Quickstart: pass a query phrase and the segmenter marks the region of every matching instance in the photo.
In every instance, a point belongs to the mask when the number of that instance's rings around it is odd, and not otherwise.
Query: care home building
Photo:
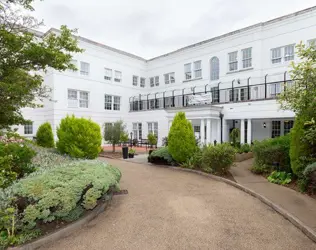
[[[23,110],[24,116],[34,122],[19,129],[20,134],[31,137],[35,136],[37,127],[48,120],[55,131],[61,120],[68,114],[73,114],[78,117],[90,118],[101,126],[121,119],[126,123],[128,131],[136,139],[146,139],[148,133],[156,133],[160,145],[163,137],[167,136],[175,114],[180,111],[185,112],[187,117],[191,121],[196,136],[200,138],[201,143],[208,143],[229,141],[229,132],[234,128],[239,128],[241,132],[241,143],[250,143],[255,140],[279,136],[288,133],[293,126],[294,112],[281,110],[276,100],[278,94],[290,87],[292,82],[289,71],[290,62],[298,62],[295,45],[301,42],[311,45],[316,41],[316,6],[298,12],[260,23],[194,44],[148,60],[90,40],[86,38],[78,37],[80,47],[84,49],[84,53],[75,55],[73,59],[78,71],[61,72],[50,70],[45,75],[45,84],[52,88],[51,99],[44,101],[44,108]],[[52,29],[48,32],[58,32],[58,30]]]

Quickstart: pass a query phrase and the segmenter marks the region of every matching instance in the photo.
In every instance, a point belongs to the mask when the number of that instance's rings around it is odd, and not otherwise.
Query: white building
[[[69,71],[65,72],[51,71],[46,74],[45,83],[53,89],[50,101],[46,100],[42,109],[24,109],[24,116],[33,121],[33,125],[18,128],[20,133],[27,136],[35,136],[38,126],[49,120],[55,131],[62,118],[69,114],[73,114],[78,117],[90,118],[102,126],[105,122],[110,123],[122,118],[127,126],[129,133],[133,131],[133,138],[146,139],[148,133],[152,131],[158,134],[159,144],[167,134],[173,118],[177,112],[184,111],[188,119],[192,121],[196,135],[200,137],[202,143],[211,143],[229,140],[229,132],[234,127],[241,128],[241,142],[245,143],[286,134],[293,125],[294,112],[281,110],[275,99],[278,94],[291,84],[289,73],[290,61],[297,61],[294,45],[300,42],[309,43],[316,39],[316,6],[308,9],[265,22],[257,24],[179,49],[172,52],[149,60],[79,37],[79,47],[86,49],[84,53],[75,55],[74,61],[78,68],[77,72]],[[49,32],[59,32],[52,28]]]

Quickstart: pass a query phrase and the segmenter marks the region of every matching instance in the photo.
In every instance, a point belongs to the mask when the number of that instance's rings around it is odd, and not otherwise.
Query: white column
[[[219,118],[217,121],[217,134],[216,139],[217,143],[221,143],[221,122]]]
[[[245,143],[245,121],[246,120],[242,119],[239,121],[241,122],[240,133],[240,143],[243,144]]]
[[[206,134],[207,132],[206,136],[207,138],[206,143],[209,144],[211,143],[211,119],[208,118],[207,121],[207,127]]]
[[[223,119],[223,142],[227,142],[228,140],[227,136],[228,132],[227,120]]]
[[[205,120],[203,119],[201,119],[200,130],[201,144],[204,145],[205,143]]]
[[[247,122],[248,122],[247,125],[247,143],[250,145],[252,141],[252,123],[251,119],[248,119]]]

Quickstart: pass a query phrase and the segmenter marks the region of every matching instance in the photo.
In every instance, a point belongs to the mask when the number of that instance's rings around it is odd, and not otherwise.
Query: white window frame
[[[133,86],[138,86],[138,78],[140,77],[133,75],[132,82]]]
[[[142,77],[140,79],[140,87],[145,88],[146,82],[146,78]]]
[[[114,82],[116,82],[120,83],[122,80],[122,72],[120,71],[115,70],[114,75]]]
[[[219,80],[220,68],[219,62],[220,64],[219,58],[215,56],[211,58],[210,65],[211,81],[218,80]]]
[[[250,47],[248,48],[242,49],[242,68],[244,69],[251,68],[252,66],[252,47]]]
[[[121,98],[120,96],[105,94],[104,97],[104,108],[105,110],[109,110],[120,111],[121,105]]]
[[[164,76],[165,84],[174,83],[175,83],[175,73],[173,72],[171,73],[164,74]]]
[[[104,99],[104,109],[107,110],[112,110],[112,102],[113,104],[112,100],[112,96],[107,94],[105,94]]]
[[[202,78],[202,62],[203,61],[200,60],[196,61],[193,63],[194,67],[194,77],[195,79],[200,78]]]
[[[238,51],[234,51],[229,53],[228,54],[228,68],[229,72],[233,72],[238,71]],[[234,65],[234,67],[230,67],[233,65]]]
[[[187,80],[191,80],[192,78],[192,63],[186,63],[188,64],[184,64],[184,79]]]
[[[106,68],[104,68],[104,80],[109,81],[113,80],[112,79],[112,69]]]
[[[158,139],[158,122],[150,122],[146,123],[148,124],[148,134],[153,133]]]
[[[119,96],[113,96],[113,110],[116,111],[120,111],[121,103],[121,97]]]
[[[24,135],[33,135],[34,133],[33,122],[29,123],[31,124],[25,124],[24,127]]]
[[[282,62],[282,47],[277,47],[279,48],[272,48],[271,51],[271,60],[272,64],[277,64]]]
[[[159,76],[155,76],[155,86],[159,86]]]
[[[71,64],[75,65],[75,66],[78,70],[78,60],[72,59],[71,62]],[[78,71],[69,69],[70,72],[75,73]]]
[[[86,62],[81,61],[80,64],[80,74],[85,76],[89,76],[90,74],[90,64]]]
[[[88,91],[77,90],[73,89],[68,89],[67,92],[68,108],[89,108],[89,102],[90,98],[89,93]],[[85,96],[88,98],[83,98],[83,96]],[[72,93],[72,95],[68,95],[70,94],[71,91]]]
[[[154,87],[155,86],[154,77],[150,77],[150,87]]]
[[[138,122],[134,123],[132,123],[133,131],[133,139],[137,139],[138,140],[142,139],[142,133],[143,135],[142,127],[142,123]]]
[[[283,51],[284,49],[284,62],[286,62],[294,60],[295,52],[295,44],[290,44],[292,45],[288,45],[284,46]]]

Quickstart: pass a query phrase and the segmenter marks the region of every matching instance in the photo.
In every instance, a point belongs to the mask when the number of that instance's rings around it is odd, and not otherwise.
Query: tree
[[[37,100],[41,101],[45,98],[49,98],[50,89],[43,85],[43,74],[50,68],[60,71],[68,69],[76,70],[75,65],[71,64],[72,54],[82,52],[78,47],[78,43],[74,36],[77,30],[71,30],[64,26],[61,27],[60,32],[41,35],[33,30],[42,25],[35,18],[21,14],[20,9],[33,10],[32,5],[33,0],[0,0],[0,99],[0,129],[7,128],[12,125],[25,124],[27,121],[22,117],[21,108],[28,107],[36,108],[43,105],[33,102]]]
[[[47,123],[43,123],[38,129],[36,135],[36,140],[37,144],[43,147],[49,148],[53,148],[55,146],[54,141],[54,137],[51,125],[49,122],[45,122]]]
[[[168,149],[171,155],[178,163],[182,163],[191,157],[196,150],[196,142],[192,125],[186,118],[185,113],[181,112],[176,114],[169,132],[168,139]]]
[[[120,121],[116,121],[114,124],[110,123],[105,123],[104,126],[104,140],[111,143],[112,145],[113,150],[111,151],[115,152],[115,145],[119,143],[121,141],[122,135],[126,134],[125,130],[126,126],[124,125],[122,120],[118,120]]]
[[[292,62],[291,78],[293,81],[291,87],[286,87],[285,91],[280,94],[279,99],[280,104],[283,109],[288,109],[292,110],[297,114],[303,115],[307,117],[315,117],[316,113],[315,106],[316,108],[316,46],[307,46],[301,42],[301,43],[297,45],[297,53],[300,59],[301,59],[299,63]]]

